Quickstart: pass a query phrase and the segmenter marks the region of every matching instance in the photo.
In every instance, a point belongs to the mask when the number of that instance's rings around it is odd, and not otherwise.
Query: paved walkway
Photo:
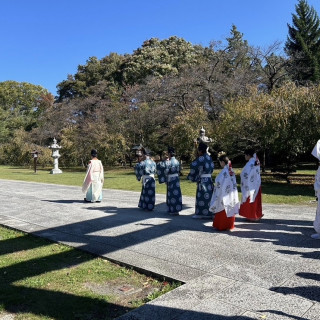
[[[312,224],[315,214],[315,204],[303,207],[272,205],[264,205],[264,219],[259,223],[250,223],[239,217],[236,221],[236,229],[232,232],[216,232],[211,226],[211,221],[190,219],[194,209],[194,198],[184,197],[184,208],[180,216],[169,216],[165,211],[165,195],[157,195],[157,204],[154,212],[145,212],[137,208],[139,193],[135,192],[108,190],[103,191],[104,200],[100,203],[83,203],[80,187],[75,187],[0,180],[0,224],[11,227],[97,254],[114,261],[133,266],[138,269],[181,281],[184,285],[121,317],[120,320],[129,320],[212,319],[216,320],[285,319],[320,320],[320,241],[309,238],[313,231]]]

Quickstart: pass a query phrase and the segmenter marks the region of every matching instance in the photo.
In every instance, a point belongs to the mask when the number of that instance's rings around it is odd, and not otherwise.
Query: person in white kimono
[[[262,208],[262,196],[261,187],[260,164],[256,154],[253,149],[247,149],[244,153],[247,162],[242,171],[240,175],[241,179],[241,187],[242,197],[239,214],[244,217],[251,221],[259,221],[263,217]]]
[[[92,159],[89,162],[87,169],[86,175],[82,186],[82,190],[86,195],[84,199],[85,202],[101,202],[102,198],[102,191],[104,180],[104,171],[103,166],[101,162],[97,157],[97,150],[91,150],[91,155]]]
[[[214,191],[211,200],[209,210],[214,214],[213,221],[213,227],[220,231],[226,230],[230,230],[234,228],[235,217],[239,212],[240,204],[238,195],[237,184],[235,174],[231,166],[231,162],[225,153],[221,153],[218,158],[220,165],[223,168],[216,178],[215,181]]]
[[[317,197],[318,203],[316,211],[316,216],[314,221],[313,226],[316,232],[316,233],[311,235],[312,238],[320,240],[320,140],[318,140],[318,141],[314,148],[311,154],[319,160],[318,166],[319,166],[315,176],[314,188],[315,192],[315,196]]]

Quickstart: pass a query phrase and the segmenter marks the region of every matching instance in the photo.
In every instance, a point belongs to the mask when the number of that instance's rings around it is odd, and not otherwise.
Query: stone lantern
[[[49,147],[52,151],[52,155],[54,167],[50,172],[50,174],[59,174],[63,172],[58,168],[58,160],[61,155],[60,156],[59,151],[61,148],[62,147],[57,144],[57,141],[54,137],[53,142],[54,143],[50,146]]]

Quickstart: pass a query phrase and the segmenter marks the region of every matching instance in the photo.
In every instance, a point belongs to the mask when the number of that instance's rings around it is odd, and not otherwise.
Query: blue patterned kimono
[[[195,209],[195,214],[198,215],[209,216],[213,215],[209,211],[209,207],[213,191],[213,187],[212,174],[214,167],[213,161],[209,155],[205,153],[205,155],[200,156],[190,164],[190,172],[188,175],[187,179],[193,182],[197,182],[196,200]]]
[[[168,160],[166,161],[161,161],[156,164],[157,173],[158,177],[158,180],[160,184],[167,182],[168,164],[169,161]]]
[[[171,157],[171,159],[167,161],[160,162],[157,166],[157,171],[158,175],[159,183],[163,183],[166,182],[167,186],[167,194],[166,201],[168,208],[168,212],[173,213],[171,214],[177,213],[182,210],[182,197],[180,185],[180,180],[179,176],[180,172],[180,163],[175,157]]]
[[[154,161],[147,156],[145,160],[138,163],[135,167],[135,174],[139,182],[142,178],[142,189],[138,206],[143,209],[150,210],[150,211],[154,209],[155,201],[155,182],[154,175],[156,171],[156,165]]]
[[[164,160],[166,161],[161,161],[157,163],[156,168],[157,170],[158,180],[160,184],[164,183],[168,183],[167,182],[168,166],[169,160]],[[168,195],[166,195],[166,203],[168,207]],[[167,192],[168,194],[168,189]]]

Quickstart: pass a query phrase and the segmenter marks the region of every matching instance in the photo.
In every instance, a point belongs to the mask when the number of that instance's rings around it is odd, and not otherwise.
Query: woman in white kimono
[[[238,196],[237,184],[235,174],[232,168],[231,162],[224,153],[219,155],[218,159],[222,170],[218,175],[215,180],[215,185],[213,194],[211,200],[209,210],[214,214],[213,221],[213,227],[220,231],[226,230],[230,230],[234,228],[235,219],[235,215],[239,213],[240,204]]]
[[[314,239],[319,239],[320,241],[320,140],[318,140],[318,141],[314,148],[311,154],[319,160],[318,166],[319,165],[317,172],[316,172],[314,185],[315,195],[318,199],[318,203],[316,212],[316,216],[313,225],[316,232],[316,233],[310,236]]]
[[[262,210],[261,182],[260,169],[260,164],[258,159],[256,155],[252,149],[248,149],[244,152],[245,154],[245,158],[247,162],[240,175],[241,179],[241,186],[242,198],[240,208],[240,215],[246,218],[250,221],[259,221],[263,217]]]
[[[84,199],[85,202],[101,202],[102,198],[102,189],[104,181],[104,171],[103,166],[101,162],[97,157],[97,150],[93,149],[91,152],[91,156],[92,158],[89,162],[87,169],[86,175],[83,183],[82,190],[86,195]]]

